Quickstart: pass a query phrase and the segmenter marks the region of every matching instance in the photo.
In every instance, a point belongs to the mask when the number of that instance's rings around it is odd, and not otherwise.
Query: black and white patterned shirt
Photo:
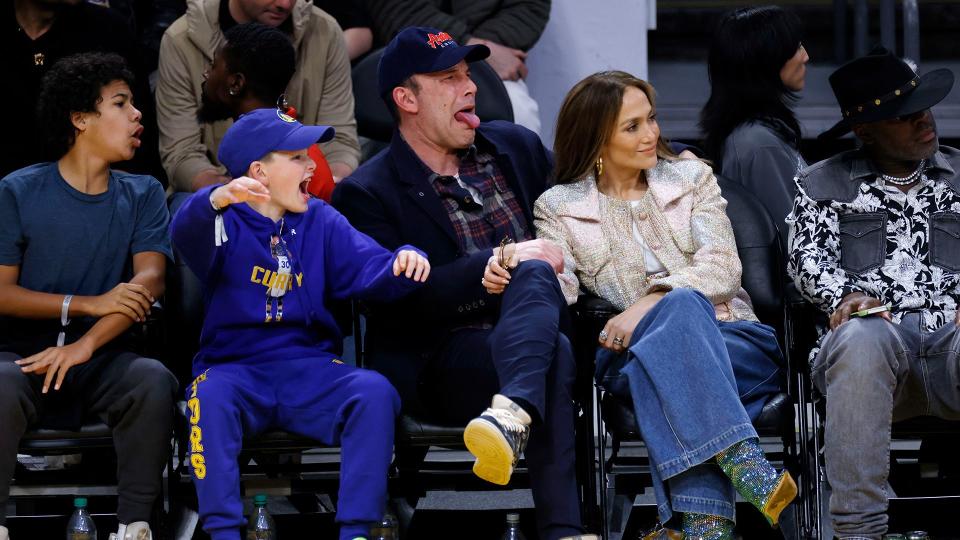
[[[960,150],[942,146],[928,161],[920,181],[906,193],[884,181],[875,166],[859,151],[848,152],[806,168],[796,179],[799,191],[791,218],[794,227],[788,271],[803,295],[828,315],[836,309],[846,294],[859,291],[890,305],[892,318],[897,323],[907,312],[919,312],[927,331],[933,331],[954,319],[960,297],[960,179],[954,167],[960,168]]]

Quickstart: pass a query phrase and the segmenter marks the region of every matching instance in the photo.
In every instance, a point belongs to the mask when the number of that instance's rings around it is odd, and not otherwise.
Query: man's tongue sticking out
[[[463,122],[469,125],[472,129],[476,129],[480,125],[480,120],[478,116],[471,111],[464,110],[456,113],[455,118],[459,121]]]

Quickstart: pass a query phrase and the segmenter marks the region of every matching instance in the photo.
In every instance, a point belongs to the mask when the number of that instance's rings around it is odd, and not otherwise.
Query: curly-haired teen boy
[[[5,510],[19,442],[28,426],[78,428],[83,420],[98,416],[112,428],[118,463],[118,539],[142,540],[152,538],[147,521],[162,486],[160,477],[169,453],[176,379],[160,362],[131,353],[124,334],[132,325],[145,320],[156,297],[163,293],[166,259],[171,255],[163,190],[157,179],[111,170],[111,164],[130,159],[140,144],[141,114],[132,101],[132,76],[119,55],[90,53],[63,58],[45,76],[39,98],[38,117],[49,147],[61,156],[57,161],[37,164],[13,172],[0,182],[0,457],[0,524],[5,523]],[[0,525],[0,540],[7,540],[8,530]]]

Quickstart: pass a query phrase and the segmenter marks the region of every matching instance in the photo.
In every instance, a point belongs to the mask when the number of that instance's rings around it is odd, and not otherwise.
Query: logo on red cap
[[[438,34],[427,33],[428,39],[427,43],[431,48],[436,49],[438,45],[442,48],[455,43],[453,39],[447,32],[441,32]]]

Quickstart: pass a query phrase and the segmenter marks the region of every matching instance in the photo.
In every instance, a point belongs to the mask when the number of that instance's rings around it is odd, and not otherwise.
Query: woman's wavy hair
[[[655,112],[655,89],[647,82],[622,71],[605,71],[593,74],[578,82],[567,94],[559,112],[555,132],[554,153],[555,163],[553,179],[554,183],[566,183],[578,180],[594,169],[597,159],[614,132],[626,89],[632,86],[643,91]],[[675,159],[676,155],[671,150],[661,135],[657,143],[657,158]]]
[[[73,113],[97,113],[97,106],[101,101],[101,90],[115,81],[125,81],[132,89],[134,77],[121,56],[111,53],[90,52],[68,56],[56,62],[43,77],[37,105],[37,124],[42,132],[45,143],[44,153],[48,159],[57,160],[64,156],[75,143],[77,132],[71,117]]]
[[[796,54],[802,39],[801,23],[795,14],[776,6],[761,6],[737,9],[725,15],[716,29],[708,57],[708,70],[712,93],[700,114],[700,127],[704,134],[704,147],[707,157],[719,164],[725,140],[736,127],[747,121],[765,119],[778,119],[787,126],[787,132],[780,135],[795,145],[799,143],[801,133],[799,124],[790,106],[799,96],[784,86],[779,74],[785,63]]]

